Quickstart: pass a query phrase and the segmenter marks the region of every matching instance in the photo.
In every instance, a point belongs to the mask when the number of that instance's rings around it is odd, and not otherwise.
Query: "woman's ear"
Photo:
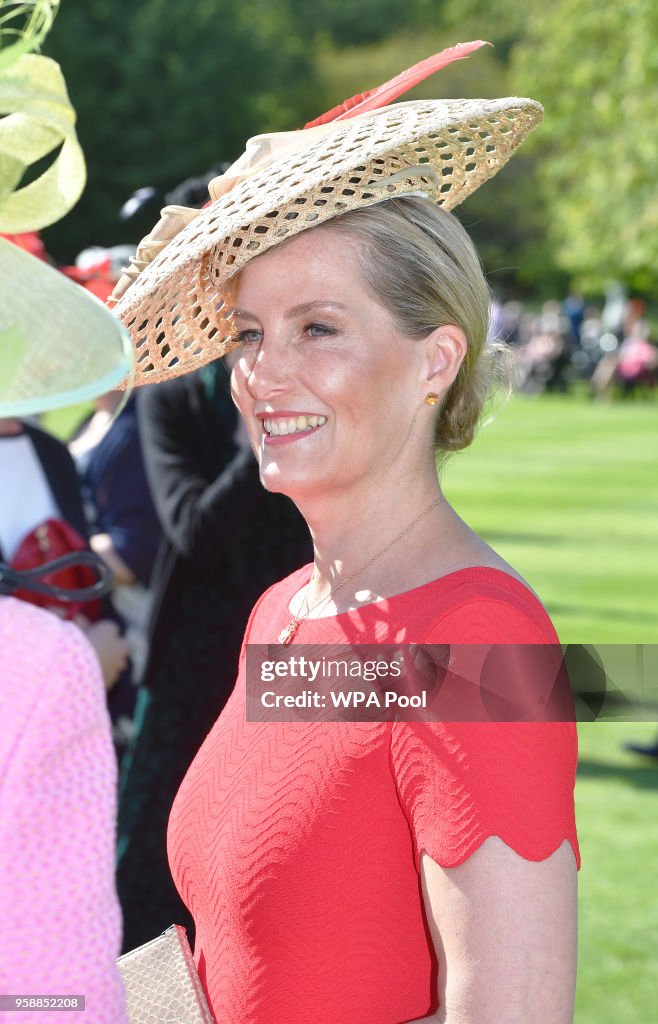
[[[431,387],[433,391],[439,394],[444,393],[450,386],[456,377],[467,350],[467,342],[466,337],[462,329],[456,325],[449,324],[438,328],[425,339],[425,374],[422,386]]]

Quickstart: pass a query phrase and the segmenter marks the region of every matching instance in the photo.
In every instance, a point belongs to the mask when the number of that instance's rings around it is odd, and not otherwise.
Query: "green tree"
[[[394,37],[401,31],[411,28],[422,30],[436,27],[441,21],[445,0],[343,0],[290,0],[298,33],[306,38],[325,40],[339,48],[350,48],[363,46]]]
[[[541,158],[538,175],[549,216],[547,233],[558,263],[586,287],[600,289],[608,278],[621,278],[640,291],[658,293],[658,191],[656,187],[658,136],[654,129],[658,97],[658,8],[652,0],[628,0],[623,4],[603,4],[594,0],[554,0],[554,4],[534,5],[513,55],[513,83],[544,102],[548,115],[535,140],[535,154]]]
[[[288,0],[198,0],[188,5],[165,0],[140,0],[139,4],[122,0],[65,0],[45,50],[62,64],[78,116],[78,132],[88,163],[89,183],[83,199],[64,224],[49,231],[46,237],[55,254],[69,259],[84,245],[125,241],[126,227],[117,223],[118,209],[133,189],[147,184],[167,190],[188,176],[201,173],[217,161],[233,159],[241,151],[245,138],[260,131],[292,128],[312,112],[313,70],[310,51],[296,31]]]
[[[79,118],[78,131],[88,162],[90,185],[67,221],[47,231],[46,242],[57,258],[70,260],[83,245],[135,241],[118,220],[118,210],[133,189],[148,184],[166,191],[188,176],[200,174],[219,160],[234,160],[248,136],[263,131],[295,128],[348,96],[372,87],[433,52],[470,38],[485,37],[496,45],[441,71],[405,97],[538,95],[549,111],[547,124],[536,133],[541,144],[526,143],[518,157],[456,211],[476,239],[492,281],[502,291],[534,286],[550,289],[556,285],[556,257],[564,269],[583,268],[570,255],[561,226],[569,217],[553,210],[564,198],[546,168],[571,156],[574,147],[550,128],[562,101],[563,84],[577,70],[578,41],[555,47],[547,36],[552,11],[540,9],[540,0],[500,0],[494,11],[480,0],[368,0],[357,5],[351,0],[198,0],[188,6],[172,0],[84,0],[65,0],[45,50],[61,62]],[[559,8],[578,7],[578,0],[556,0]],[[541,159],[541,191],[535,169]],[[508,55],[517,54],[511,75]],[[648,0],[630,0],[647,8]]]

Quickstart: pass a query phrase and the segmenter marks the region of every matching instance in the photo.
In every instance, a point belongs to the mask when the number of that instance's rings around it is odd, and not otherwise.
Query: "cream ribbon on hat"
[[[320,139],[336,131],[336,123],[332,122],[305,130],[263,134],[248,139],[244,153],[223,173],[213,178],[208,185],[210,200],[214,202],[227,194],[240,183],[260,172],[275,161],[286,155],[292,155],[305,149]],[[129,267],[123,268],[123,273],[108,301],[116,304],[141,273],[178,233],[186,227],[200,214],[201,210],[177,205],[162,208],[160,219],[151,231],[140,243]]]
[[[160,219],[155,225],[149,234],[142,239],[138,246],[135,254],[131,259],[129,266],[122,268],[122,274],[107,302],[114,304],[120,299],[141,273],[169,243],[173,238],[199,215],[200,209],[174,205],[162,208]]]
[[[248,140],[245,151],[224,173],[212,179],[208,186],[210,200],[214,202],[226,195],[239,184],[262,171],[284,156],[291,156],[307,149],[319,140],[335,132],[343,124],[333,122],[300,131],[261,134]],[[175,236],[192,222],[202,211],[198,209],[172,205],[161,209],[161,218],[150,232],[140,243],[129,267],[123,268],[123,272],[108,302],[117,303],[141,273]],[[410,167],[376,183],[381,187],[415,171],[433,180],[434,186],[438,187],[438,175],[430,168],[422,166],[416,168]],[[351,118],[350,123],[365,119],[371,121],[373,114],[383,114],[391,108],[386,106]],[[415,190],[412,195],[425,194]]]
[[[333,121],[299,131],[262,134],[248,140],[245,151],[241,156],[227,171],[211,180],[208,187],[211,200],[215,201],[225,195],[239,183],[259,173],[274,162],[287,155],[292,156],[305,150],[321,139],[335,132],[337,127],[342,127],[340,122]],[[373,115],[384,114],[392,108],[388,105],[350,117],[350,123],[358,122],[366,118],[370,121]],[[413,168],[408,168],[380,182],[381,185],[407,175]],[[431,169],[422,167],[423,174],[438,181],[438,177]]]
[[[450,63],[468,56],[475,50],[487,44],[482,40],[457,45],[425,59],[374,89],[350,98],[309,124],[302,130],[257,135],[249,139],[244,152],[225,173],[211,180],[208,187],[211,202],[220,199],[243,181],[258,173],[283,156],[301,152],[338,129],[344,120],[356,121],[390,109],[389,103],[431,74]],[[119,301],[141,273],[178,233],[190,224],[200,214],[200,210],[178,206],[167,206],[161,212],[161,219],[139,245],[129,267],[123,268],[123,273],[108,301],[113,304]],[[408,168],[378,184],[383,185],[420,168]],[[429,168],[422,168],[422,174],[433,179],[437,177]],[[426,193],[412,192],[413,195]]]

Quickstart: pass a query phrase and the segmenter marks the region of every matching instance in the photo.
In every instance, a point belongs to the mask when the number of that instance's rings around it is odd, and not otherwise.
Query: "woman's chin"
[[[263,487],[271,493],[284,494],[296,502],[298,497],[307,496],[322,488],[321,482],[316,475],[294,473],[285,471],[276,465],[260,463],[260,477]]]
[[[277,465],[265,464],[261,461],[260,468],[260,479],[264,488],[272,493],[280,493],[289,495],[289,487],[294,484],[290,478],[290,474],[282,473]]]

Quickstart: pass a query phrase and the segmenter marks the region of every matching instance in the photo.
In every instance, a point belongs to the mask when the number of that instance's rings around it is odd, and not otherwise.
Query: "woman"
[[[195,960],[216,1019],[234,1022],[288,1021],[474,1024],[572,1021],[576,947],[576,874],[579,856],[572,810],[576,743],[574,723],[416,722],[247,722],[245,664],[250,644],[426,643],[430,644],[555,643],[555,631],[537,597],[515,571],[467,527],[444,499],[436,476],[434,444],[442,458],[470,443],[495,366],[497,349],[486,344],[488,292],[475,251],[459,223],[445,212],[500,166],[520,141],[519,122],[536,107],[529,100],[490,102],[406,104],[368,113],[304,139],[255,140],[255,164],[228,196],[211,184],[216,203],[158,256],[121,305],[150,374],[167,372],[152,324],[176,317],[166,345],[180,343],[170,372],[183,372],[191,343],[208,319],[217,352],[229,309],[239,353],[231,382],[268,490],[292,496],[311,529],[315,562],[268,590],[255,606],[247,628],[235,691],[190,768],[171,811],[168,840],[173,877],[196,922]]]

